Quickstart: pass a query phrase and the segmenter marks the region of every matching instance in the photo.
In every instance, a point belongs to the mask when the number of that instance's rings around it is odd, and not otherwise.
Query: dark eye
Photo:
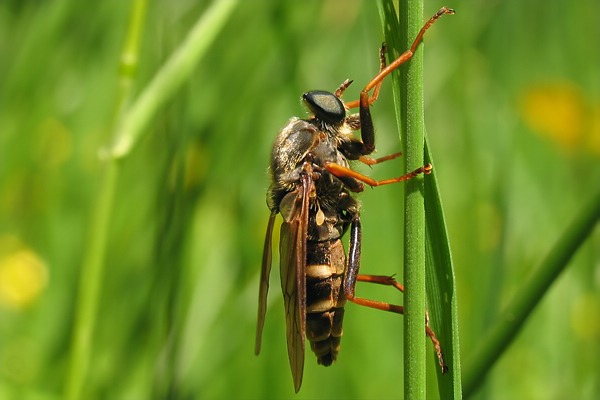
[[[324,91],[309,91],[311,92],[304,93],[302,97],[305,103],[312,113],[313,112],[316,118],[332,123],[339,124],[345,119],[346,111],[343,104],[340,99],[330,92]]]

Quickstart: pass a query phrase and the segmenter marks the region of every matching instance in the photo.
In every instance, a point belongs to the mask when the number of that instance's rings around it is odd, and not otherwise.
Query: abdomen
[[[343,291],[343,282],[345,270],[346,258],[340,238],[326,241],[307,241],[306,287],[306,337],[310,341],[312,350],[317,357],[318,363],[327,366],[331,365],[339,353],[344,311],[346,300]]]

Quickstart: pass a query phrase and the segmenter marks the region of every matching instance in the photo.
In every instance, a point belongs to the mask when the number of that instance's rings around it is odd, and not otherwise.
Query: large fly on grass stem
[[[306,337],[320,365],[330,366],[339,354],[344,307],[347,300],[360,305],[401,314],[405,309],[401,306],[355,296],[355,286],[357,281],[387,285],[403,291],[404,287],[389,276],[359,274],[361,247],[361,226],[359,204],[352,194],[363,191],[364,185],[377,186],[400,182],[431,172],[431,165],[426,165],[399,177],[382,180],[375,180],[350,168],[349,161],[356,160],[371,165],[399,157],[399,153],[375,159],[368,157],[375,149],[374,130],[370,107],[376,101],[384,78],[412,57],[428,28],[444,14],[454,14],[453,10],[443,7],[422,27],[409,50],[387,65],[385,45],[380,50],[380,71],[361,91],[359,100],[344,103],[340,97],[353,81],[345,80],[334,93],[318,90],[303,93],[302,100],[312,114],[308,119],[292,118],[279,133],[274,143],[270,168],[272,182],[267,195],[267,201],[271,213],[268,224],[264,248],[260,285],[256,353],[260,352],[272,255],[272,236],[276,214],[281,214],[280,260],[281,282],[285,306],[288,354],[296,392],[300,389],[303,373]],[[432,340],[442,372],[447,372],[440,343],[426,320],[426,335]],[[349,253],[347,258],[340,238],[350,229]],[[349,114],[349,109],[358,108],[359,113]],[[360,129],[360,140],[352,134]]]

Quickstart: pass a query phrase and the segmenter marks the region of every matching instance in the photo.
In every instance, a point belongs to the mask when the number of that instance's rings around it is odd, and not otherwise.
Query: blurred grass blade
[[[440,369],[436,368],[438,375],[438,384],[440,399],[458,399],[462,397],[458,319],[458,310],[454,270],[442,204],[437,183],[435,166],[432,172],[425,180],[426,245],[426,283],[430,324],[436,333],[441,343],[445,361],[449,368],[449,373],[442,375]],[[426,135],[425,140],[425,162],[434,165]]]
[[[465,367],[464,391],[467,396],[473,393],[483,381],[486,374],[512,342],[528,317],[559,275],[568,265],[571,258],[591,233],[600,219],[600,189],[592,197],[579,213],[571,224],[550,251],[528,283],[522,287],[501,315],[496,319],[497,323],[486,336]]]
[[[186,38],[135,101],[124,116],[118,128],[114,143],[110,151],[111,157],[120,158],[126,156],[140,139],[142,134],[156,112],[174,93],[190,75],[198,60],[202,57],[224,25],[238,0],[215,0],[211,6],[196,23]]]
[[[97,312],[100,302],[100,295],[107,241],[110,216],[112,212],[114,197],[119,170],[117,163],[110,163],[104,172],[101,183],[100,194],[94,208],[91,224],[91,235],[82,265],[78,286],[73,335],[70,352],[69,367],[65,384],[66,399],[73,400],[80,400],[92,356],[93,348],[93,333],[95,329]]]
[[[90,229],[90,237],[85,252],[79,279],[73,331],[73,337],[70,352],[69,367],[65,384],[65,395],[67,399],[74,400],[82,398],[82,393],[92,355],[93,334],[95,327],[97,311],[100,303],[100,295],[109,226],[119,174],[119,165],[110,159],[106,164],[100,185],[96,204],[93,208]],[[133,4],[127,33],[121,53],[120,64],[120,81],[116,101],[116,109],[115,122],[120,118],[130,96],[131,90],[135,76],[141,39],[141,33],[146,14],[147,5],[146,0],[136,0]]]
[[[115,146],[111,151],[112,156],[106,160],[104,175],[99,188],[98,202],[95,206],[91,226],[90,240],[84,257],[80,279],[72,346],[65,390],[66,398],[74,400],[81,398],[92,353],[92,342],[97,310],[99,306],[101,286],[109,227],[119,175],[119,158],[127,155],[138,140],[143,130],[157,110],[189,76],[197,61],[212,42],[237,2],[233,0],[217,0],[196,24],[186,40],[140,96],[139,100],[127,108],[137,65],[140,38],[146,7],[146,0],[139,0],[134,3],[128,31],[121,55],[120,66],[120,86],[116,101],[117,108]]]

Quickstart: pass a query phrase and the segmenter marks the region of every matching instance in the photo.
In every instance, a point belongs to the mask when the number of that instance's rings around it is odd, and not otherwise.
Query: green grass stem
[[[423,176],[406,181],[405,189],[404,236],[404,269],[405,299],[404,347],[405,351],[404,366],[405,398],[426,398],[426,352],[424,316],[426,308],[425,303],[425,224],[423,186]],[[411,60],[402,66],[400,70],[401,133],[406,163],[406,171],[411,171],[423,165],[424,130],[423,71],[423,49],[419,48]],[[423,18],[423,0],[401,0],[399,5],[402,49],[408,49],[422,26]]]
[[[116,160],[107,160],[103,176],[99,188],[97,203],[93,209],[90,230],[89,246],[84,255],[78,288],[77,305],[74,324],[72,346],[70,352],[70,361],[66,384],[66,399],[75,400],[82,398],[82,393],[92,356],[92,344],[97,312],[100,301],[100,294],[108,236],[109,228],[119,173],[119,166]],[[128,30],[120,58],[119,79],[119,88],[116,101],[116,112],[115,121],[119,120],[130,96],[135,76],[141,39],[141,33],[146,13],[147,4],[146,0],[136,0],[133,4]]]
[[[139,96],[124,115],[118,128],[114,144],[110,150],[110,155],[117,158],[125,157],[140,139],[157,110],[167,101],[190,75],[198,61],[202,57],[224,25],[238,0],[216,0],[196,23],[186,38]]]
[[[460,371],[456,290],[453,266],[439,191],[434,170],[431,175],[424,178],[408,182],[406,188],[407,199],[405,241],[405,280],[408,293],[427,293],[430,320],[430,324],[441,341],[446,363],[450,369],[449,373],[442,376],[441,369],[437,368],[439,393],[441,398],[461,398],[461,378]],[[426,142],[424,124],[422,59],[418,50],[415,56],[401,71],[400,78],[393,74],[397,122],[405,142],[407,171],[415,169],[427,162],[434,164],[426,143],[425,162],[423,158],[423,142]],[[425,296],[407,295],[405,303],[407,308],[405,328],[411,333],[405,332],[405,397],[425,397],[425,353],[428,342],[424,340],[423,314],[425,307]],[[380,12],[390,59],[395,59],[410,46],[423,22],[422,5],[410,4],[415,9],[411,21],[412,26],[407,33],[408,20],[399,21],[392,0],[385,0],[380,3]],[[409,68],[417,61],[416,72]],[[404,3],[400,9],[408,9]],[[423,210],[428,217],[425,221]],[[408,310],[415,310],[414,314]]]
[[[404,364],[405,398],[426,398],[426,351],[424,330],[425,300],[425,223],[423,189],[423,176],[408,181],[405,187],[404,238],[404,262],[405,306],[404,341],[405,355]],[[417,51],[411,60],[400,69],[401,119],[404,123],[401,130],[406,163],[406,171],[411,171],[423,165],[424,127],[423,74],[423,62],[422,51]],[[423,22],[423,0],[401,0],[400,5],[400,26],[404,28],[401,40],[405,49],[409,48]]]
[[[100,301],[100,293],[109,224],[118,176],[119,167],[116,163],[112,162],[107,165],[99,190],[100,195],[94,209],[91,224],[91,234],[88,247],[86,251],[82,266],[78,288],[77,303],[70,354],[70,363],[66,383],[66,399],[73,400],[81,399],[86,377],[92,357],[93,341],[93,334],[96,323],[96,315]]]

